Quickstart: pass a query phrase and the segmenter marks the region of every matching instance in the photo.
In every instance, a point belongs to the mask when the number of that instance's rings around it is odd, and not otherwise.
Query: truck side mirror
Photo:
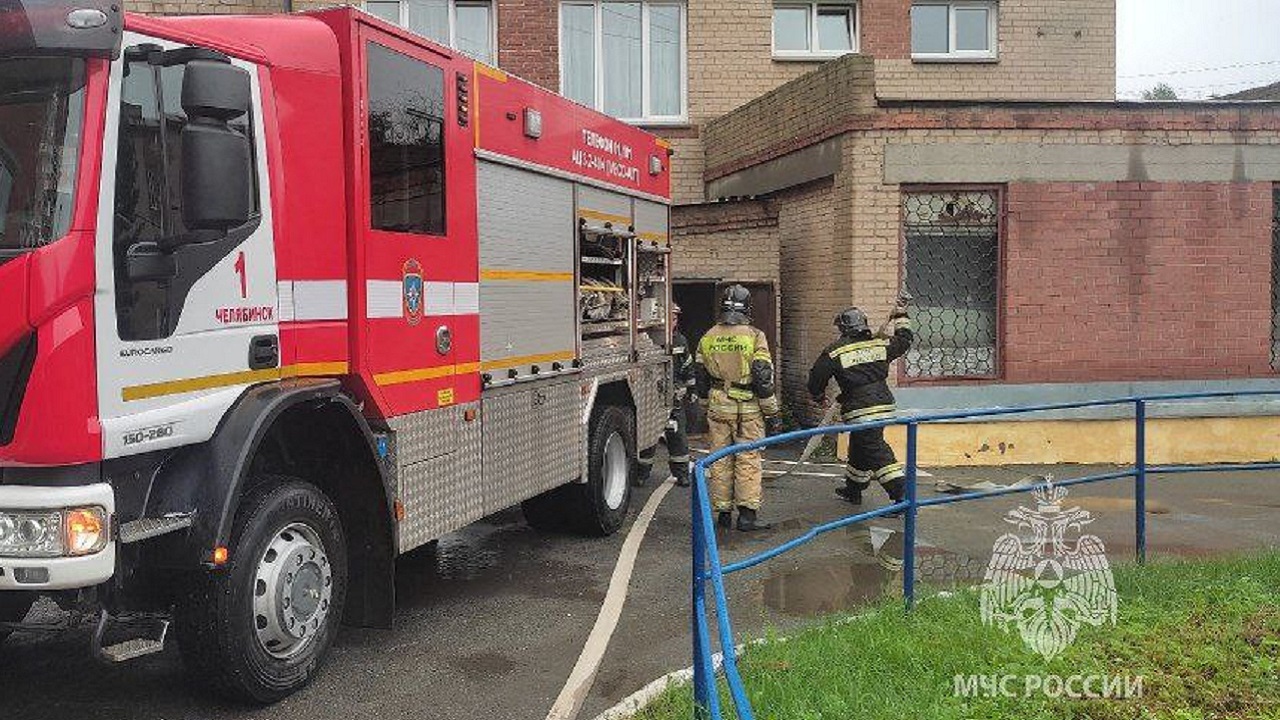
[[[182,92],[182,105],[188,116],[188,122],[181,132],[182,173],[181,180],[183,221],[190,231],[225,231],[249,222],[253,212],[253,162],[249,138],[229,125],[230,121],[245,115],[249,111],[250,81],[248,72],[229,63],[215,60],[195,59],[186,64]]]

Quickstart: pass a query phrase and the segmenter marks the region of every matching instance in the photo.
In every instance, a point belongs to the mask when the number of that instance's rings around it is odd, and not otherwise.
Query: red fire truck
[[[258,703],[276,701],[309,681],[333,641],[338,622],[385,627],[393,618],[395,557],[495,511],[521,503],[529,523],[605,536],[624,522],[636,450],[655,446],[667,423],[670,389],[668,147],[643,132],[350,8],[287,16],[154,18],[120,13],[117,0],[10,0],[0,4],[0,623],[0,636],[18,629],[37,597],[99,612],[94,651],[117,662],[161,649],[171,624],[189,670],[204,684]]]

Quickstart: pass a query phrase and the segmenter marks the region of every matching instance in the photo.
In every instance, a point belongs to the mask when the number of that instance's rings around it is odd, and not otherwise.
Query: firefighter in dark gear
[[[710,433],[710,445],[713,451],[737,443],[757,441],[776,429],[779,411],[772,360],[764,332],[750,325],[750,292],[742,285],[732,285],[723,292],[721,321],[705,334],[698,345],[694,366],[697,395],[708,400],[707,416]],[[737,528],[742,531],[762,530],[771,526],[757,518],[762,498],[762,469],[760,452],[751,451],[724,458],[711,466],[710,495],[721,528],[732,527],[732,509],[738,509]]]
[[[668,455],[668,467],[678,486],[685,487],[690,486],[689,471],[690,460],[687,433],[689,395],[695,384],[693,369],[694,360],[690,352],[687,339],[679,329],[680,307],[672,302],[671,313],[673,331],[671,344],[673,400],[671,414],[664,437]],[[638,461],[639,467],[635,483],[636,487],[643,487],[650,477],[654,460],[653,449],[640,454]]]
[[[834,378],[840,390],[838,398],[843,422],[848,423],[881,419],[896,412],[895,399],[886,381],[890,363],[907,352],[914,340],[905,301],[900,300],[881,330],[873,335],[864,312],[855,307],[841,312],[834,321],[841,337],[824,350],[811,369],[807,387],[814,400],[823,403],[828,382]],[[850,433],[844,485],[836,493],[855,505],[861,505],[863,492],[873,480],[882,484],[893,503],[901,502],[905,494],[904,467],[884,438],[883,427]]]

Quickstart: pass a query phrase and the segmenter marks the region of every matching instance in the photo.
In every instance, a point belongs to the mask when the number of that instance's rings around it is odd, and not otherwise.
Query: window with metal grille
[[[1280,371],[1280,184],[1273,186],[1273,226],[1272,249],[1272,281],[1271,285],[1272,299],[1272,315],[1270,363],[1273,370]]]
[[[912,296],[910,307],[917,339],[904,360],[905,373],[910,378],[988,377],[997,374],[997,309],[999,262],[999,193],[998,189],[955,191],[908,191],[904,193],[904,268],[906,289]]]

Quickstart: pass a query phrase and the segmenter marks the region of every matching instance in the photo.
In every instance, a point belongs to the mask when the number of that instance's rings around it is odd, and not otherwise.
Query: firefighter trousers
[[[710,492],[713,509],[719,512],[731,510],[735,506],[759,510],[762,497],[762,477],[761,456],[759,451],[741,452],[718,461],[710,467]],[[763,415],[758,412],[748,414],[719,412],[713,406],[708,413],[709,439],[712,451],[734,444],[762,440],[766,434]],[[753,400],[749,405],[759,407]]]
[[[859,490],[867,488],[873,480],[882,484],[905,477],[905,465],[897,461],[894,451],[884,437],[884,429],[878,427],[849,433],[848,454],[848,466],[846,470],[846,484]]]
[[[669,422],[663,438],[668,454],[668,465],[671,475],[684,484],[689,478],[690,455],[687,436],[688,414],[686,401],[678,399],[672,409]],[[641,480],[647,480],[650,476],[654,459],[654,449],[640,453],[638,460]]]

